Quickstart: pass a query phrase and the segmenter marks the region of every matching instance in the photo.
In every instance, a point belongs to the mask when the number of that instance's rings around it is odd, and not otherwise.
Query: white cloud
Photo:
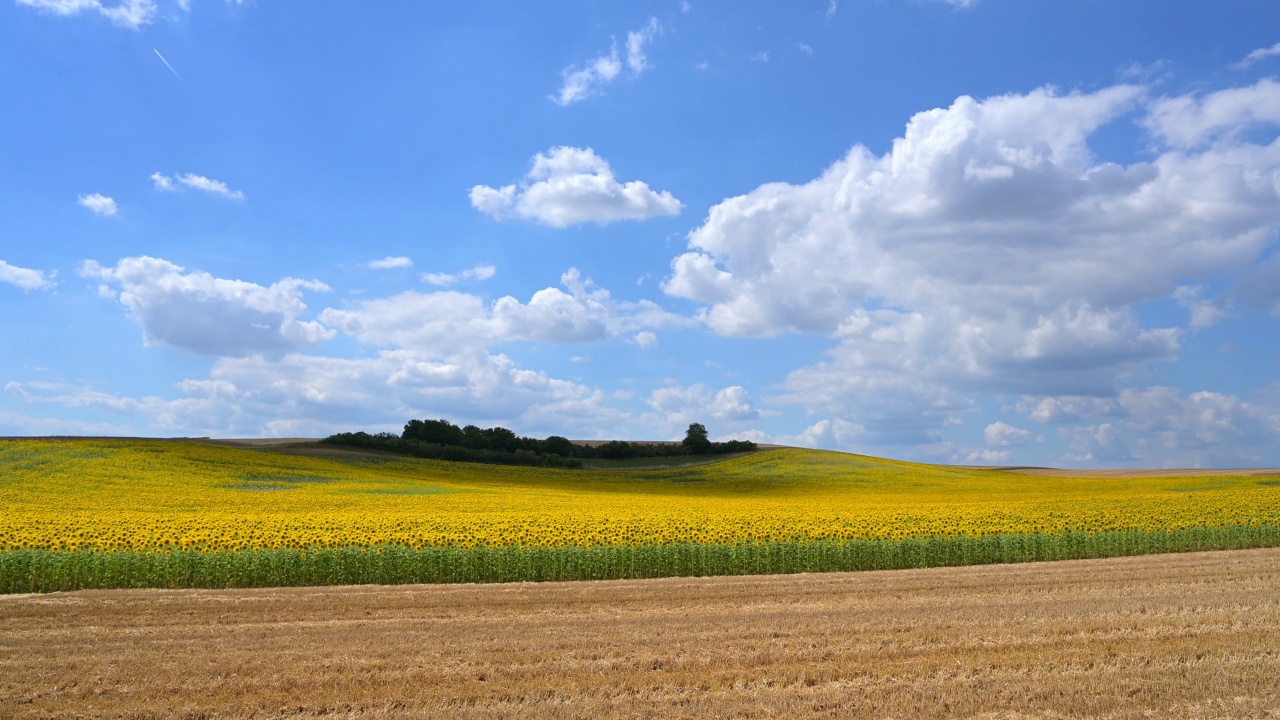
[[[1020,411],[1033,407],[1032,419],[1075,422],[1106,416],[1104,422],[1058,428],[1059,436],[1068,446],[1067,462],[1129,464],[1145,467],[1236,467],[1276,463],[1275,448],[1280,441],[1280,394],[1263,390],[1252,403],[1237,396],[1206,391],[1188,393],[1173,387],[1125,388],[1113,398],[1044,398],[1032,406],[1022,405]],[[1068,408],[1068,412],[1054,412],[1049,409]]]
[[[608,163],[591,149],[560,146],[535,156],[525,182],[519,186],[509,185],[500,188],[478,185],[470,190],[471,203],[476,209],[497,219],[512,217],[536,220],[558,228],[590,222],[601,224],[622,220],[631,220],[677,215],[684,205],[668,191],[656,192],[640,180],[618,183]]]
[[[1117,400],[1127,416],[1122,425],[1135,437],[1128,442],[1134,457],[1153,466],[1227,467],[1253,464],[1274,455],[1274,449],[1280,440],[1280,406],[1266,409],[1232,395],[1203,391],[1184,395],[1180,389],[1158,386],[1142,389],[1128,389],[1121,392]]]
[[[664,387],[654,391],[646,402],[653,411],[644,418],[650,426],[658,427],[675,439],[682,438],[689,424],[697,422],[708,426],[708,430],[717,430],[725,425],[732,426],[755,421],[761,417],[761,413],[756,409],[747,392],[742,386],[729,386],[713,392],[706,384],[698,383],[693,385]]]
[[[550,98],[562,107],[602,93],[602,88],[614,80],[622,70],[622,64],[618,55],[618,50],[615,43],[608,55],[597,56],[583,67],[570,67],[562,71],[563,83],[557,95]]]
[[[1233,66],[1237,69],[1245,69],[1255,63],[1266,59],[1272,57],[1280,55],[1280,42],[1279,42],[1267,48],[1261,48],[1253,50],[1244,58]]]
[[[347,309],[327,309],[320,314],[320,322],[339,329],[363,343],[381,347],[400,347],[427,354],[446,354],[451,348],[478,350],[517,340],[571,343],[598,341],[643,329],[686,324],[692,321],[663,311],[651,302],[617,302],[606,290],[583,278],[577,269],[571,268],[561,276],[562,288],[545,288],[534,293],[526,304],[508,295],[487,304],[479,296],[452,291],[406,292],[392,297],[364,300]]]
[[[716,442],[725,442],[734,440],[755,442],[759,444],[764,443],[770,443],[771,439],[769,434],[759,429],[746,429],[722,435],[715,436],[711,439]]]
[[[492,316],[498,337],[506,339],[546,340],[561,343],[585,342],[604,339],[613,334],[610,327],[613,321],[608,292],[580,285],[576,289],[572,286],[579,281],[577,270],[573,268],[562,277],[562,283],[571,288],[569,294],[557,288],[545,288],[534,293],[528,303],[522,303],[510,296],[500,298],[492,306]]]
[[[701,304],[704,322],[720,335],[767,337],[789,332],[826,334],[836,342],[825,361],[790,373],[775,400],[866,427],[866,439],[881,443],[933,444],[949,422],[974,409],[969,393],[995,391],[1040,396],[1113,397],[1121,381],[1149,362],[1177,357],[1186,328],[1145,326],[1136,308],[1140,302],[1167,300],[1182,287],[1249,273],[1275,243],[1280,207],[1280,143],[1239,132],[1233,122],[1251,126],[1271,112],[1271,86],[1261,82],[1226,103],[1220,93],[1186,99],[1179,112],[1194,119],[1192,141],[1208,132],[1217,142],[1170,150],[1126,167],[1096,159],[1087,142],[1100,127],[1135,112],[1171,119],[1162,98],[1151,102],[1141,87],[1118,85],[1094,93],[1061,94],[1049,89],[977,100],[962,96],[949,107],[917,113],[889,152],[878,157],[859,145],[810,183],[770,183],[716,205],[689,238],[689,251],[675,258],[663,291]],[[1217,319],[1218,298],[1196,296],[1190,325],[1201,328]],[[1252,287],[1257,305],[1280,301],[1261,278]],[[1182,124],[1150,120],[1153,134]]]
[[[367,263],[368,267],[375,269],[395,269],[412,267],[413,262],[410,258],[402,256],[390,256],[380,259],[371,261]]]
[[[1021,446],[1031,442],[1032,436],[1030,431],[1011,426],[1001,421],[998,421],[987,426],[984,430],[984,439],[987,445],[997,447]]]
[[[145,341],[149,345],[165,345],[204,355],[240,357],[257,353],[278,354],[303,346],[320,344],[333,337],[335,332],[316,322],[299,320],[308,310],[301,297],[303,290],[327,291],[328,287],[321,282],[286,278],[266,287],[249,282],[217,278],[205,272],[185,273],[182,267],[162,259],[144,256],[124,258],[112,267],[104,267],[93,261],[86,261],[81,268],[81,276],[102,280],[104,293],[123,304],[143,327]]]
[[[610,84],[621,74],[623,67],[616,42],[612,42],[609,54],[600,55],[581,66],[569,66],[562,71],[562,83],[558,92],[549,98],[563,107],[602,94],[604,87]],[[637,76],[643,73],[649,66],[645,49],[663,30],[659,21],[651,16],[642,28],[628,33],[626,44],[626,63],[633,75]]]
[[[662,32],[663,28],[656,18],[650,17],[645,26],[639,30],[628,33],[627,42],[627,63],[630,70],[638,75],[645,71],[648,67],[647,57],[643,48]]]
[[[114,5],[105,5],[99,0],[16,0],[17,5],[31,7],[57,16],[68,16],[77,15],[83,12],[95,12],[104,17],[117,26],[135,29],[152,22],[158,9],[154,0],[124,0]]]
[[[118,209],[114,199],[100,194],[95,193],[88,195],[79,195],[77,200],[78,204],[101,216],[112,216],[116,214]]]
[[[13,285],[25,291],[50,289],[57,285],[52,279],[53,273],[47,276],[43,271],[15,266],[3,260],[0,260],[0,282]]]
[[[839,418],[819,420],[795,435],[784,435],[773,437],[773,442],[783,445],[816,448],[820,447],[825,448],[840,447],[852,450],[860,438],[864,437],[865,427]]]
[[[1031,420],[1047,423],[1075,422],[1085,417],[1114,416],[1121,412],[1118,402],[1113,398],[1079,396],[1033,397],[1029,396],[1023,398],[1016,406],[1016,410],[1027,415]]]
[[[492,265],[482,264],[456,274],[432,273],[423,274],[422,281],[438,286],[447,286],[463,281],[478,280],[482,281],[492,278],[496,273],[496,268]]]
[[[159,172],[155,172],[150,177],[156,190],[164,192],[173,192],[179,190],[179,185],[233,200],[241,201],[245,199],[244,193],[237,190],[231,190],[224,182],[191,173],[180,174],[175,177],[167,176]]]
[[[1227,314],[1219,302],[1203,299],[1204,288],[1200,286],[1179,286],[1173,294],[1174,299],[1189,312],[1189,328],[1196,330],[1212,327],[1222,320]]]
[[[1221,90],[1199,97],[1188,95],[1160,99],[1153,104],[1144,124],[1150,132],[1173,148],[1191,149],[1212,141],[1232,143],[1239,134],[1259,125],[1280,126],[1280,83],[1266,77],[1251,86]]]
[[[657,335],[650,331],[642,331],[637,333],[632,337],[635,344],[642,348],[650,348],[656,346],[658,343]]]
[[[170,192],[178,190],[172,178],[157,171],[151,174],[148,178],[152,180],[155,189],[164,192]]]
[[[990,465],[996,465],[1006,463],[1011,459],[1012,453],[1008,451],[998,451],[987,449],[979,449],[981,450],[968,451],[960,457],[966,462],[971,464]]]
[[[1069,462],[1080,462],[1084,463],[1101,462],[1117,463],[1131,460],[1133,457],[1127,444],[1120,437],[1116,426],[1110,422],[1082,427],[1059,428],[1059,435],[1071,450],[1063,459]]]
[[[519,367],[506,356],[466,350],[442,358],[406,350],[385,350],[371,357],[349,359],[290,353],[275,359],[254,356],[217,359],[208,378],[184,380],[175,387],[177,398],[117,396],[88,387],[57,383],[9,383],[5,391],[25,402],[107,412],[132,423],[132,431],[113,434],[208,435],[226,437],[263,436],[315,437],[355,429],[398,431],[409,417],[447,417],[460,423],[501,424],[522,433],[593,438],[614,436],[626,414],[609,406],[602,391]]]

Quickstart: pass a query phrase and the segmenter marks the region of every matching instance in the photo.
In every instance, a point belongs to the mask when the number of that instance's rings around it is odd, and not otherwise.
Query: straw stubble
[[[1033,564],[858,573],[540,584],[304,588],[216,591],[88,591],[53,595],[0,597],[0,715],[8,717],[267,717],[276,716],[498,718],[692,717],[1040,718],[1075,717],[1280,717],[1280,550],[1270,549]]]

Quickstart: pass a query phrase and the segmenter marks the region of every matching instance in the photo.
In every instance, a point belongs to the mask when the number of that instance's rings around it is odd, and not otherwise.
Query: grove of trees
[[[327,444],[363,447],[420,457],[448,460],[556,467],[581,467],[582,459],[601,459],[614,460],[736,453],[756,450],[756,444],[749,441],[712,442],[703,424],[692,423],[681,443],[640,443],[615,440],[593,446],[574,443],[560,435],[541,439],[517,436],[513,431],[502,427],[481,428],[474,425],[458,426],[444,419],[426,420],[414,419],[405,424],[402,434],[353,432],[335,434],[320,441]]]

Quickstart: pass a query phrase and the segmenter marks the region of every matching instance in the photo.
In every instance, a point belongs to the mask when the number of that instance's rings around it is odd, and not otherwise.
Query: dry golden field
[[[1011,565],[837,574],[502,585],[382,586],[200,591],[131,590],[0,596],[0,718],[225,718],[271,717],[592,718],[806,718],[1280,718],[1280,548]]]

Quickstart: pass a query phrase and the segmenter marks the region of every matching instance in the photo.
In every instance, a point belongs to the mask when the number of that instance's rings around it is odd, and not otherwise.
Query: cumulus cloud
[[[496,273],[496,268],[492,265],[482,264],[456,274],[436,273],[427,273],[422,276],[423,281],[435,286],[446,286],[465,281],[491,279]]]
[[[1254,464],[1274,455],[1273,450],[1280,438],[1280,408],[1265,408],[1232,395],[1203,391],[1185,394],[1178,388],[1156,387],[1123,390],[1117,399],[1126,416],[1123,424],[1135,437],[1129,442],[1132,454],[1139,460],[1157,466],[1181,465],[1194,467],[1235,466]]]
[[[390,256],[380,259],[371,261],[367,263],[368,267],[375,269],[395,269],[412,267],[413,262],[410,258],[402,256]]]
[[[684,205],[668,191],[657,192],[639,180],[619,183],[608,163],[591,149],[560,146],[536,155],[524,183],[497,188],[483,185],[474,186],[470,192],[471,204],[478,210],[497,219],[512,217],[535,220],[559,228],[590,222],[605,224],[620,220],[636,220],[659,216],[677,215]]]
[[[535,292],[526,303],[507,295],[487,304],[480,296],[448,290],[425,293],[409,291],[392,297],[363,300],[346,309],[328,308],[320,314],[320,321],[353,337],[363,343],[381,347],[404,347],[420,353],[445,353],[450,348],[484,349],[500,343],[519,340],[576,343],[598,341],[646,328],[690,324],[690,320],[667,312],[650,302],[620,302],[572,268],[561,275],[561,288],[549,287]]]
[[[633,334],[644,328],[690,323],[647,302],[620,302],[572,268],[561,277],[561,287],[541,290],[524,303],[508,296],[489,303],[479,297],[449,290],[361,300],[344,309],[327,308],[317,321],[307,322],[300,291],[325,289],[319,283],[286,279],[268,287],[188,272],[165,260],[129,257],[110,269],[86,262],[82,274],[103,281],[103,294],[124,304],[143,325],[148,341],[220,356],[208,377],[183,380],[172,398],[118,396],[89,387],[13,383],[8,392],[24,401],[114,413],[131,418],[151,432],[175,434],[315,436],[358,427],[395,430],[409,417],[447,417],[462,422],[507,425],[521,432],[614,438],[628,414],[612,406],[614,395],[519,365],[490,346],[516,340],[574,343]],[[349,358],[316,356],[295,351],[328,339],[338,330],[371,347],[365,356]]]
[[[99,215],[109,217],[115,215],[118,210],[116,203],[112,198],[99,194],[95,193],[88,195],[79,195],[77,201],[78,204]]]
[[[1075,463],[1103,462],[1151,467],[1235,467],[1276,463],[1275,447],[1280,440],[1280,395],[1269,396],[1265,390],[1252,402],[1234,395],[1205,391],[1187,393],[1177,388],[1155,386],[1123,389],[1113,398],[1042,398],[1036,404],[1019,407],[1032,410],[1031,419],[1053,422],[1074,422],[1106,416],[1106,421],[1060,427],[1057,432],[1069,449],[1064,461]],[[1070,412],[1045,412],[1047,408],[1070,408]]]
[[[1201,97],[1186,95],[1161,99],[1154,103],[1144,124],[1153,135],[1175,148],[1190,149],[1214,141],[1232,142],[1239,135],[1257,126],[1280,126],[1280,84],[1268,77],[1251,86],[1219,90]]]
[[[260,355],[217,359],[209,377],[178,382],[172,398],[119,396],[89,387],[60,383],[8,383],[7,393],[28,403],[105,412],[121,419],[112,425],[115,434],[147,433],[173,435],[318,437],[358,427],[398,432],[406,418],[444,416],[460,422],[484,425],[502,424],[523,433],[567,435],[590,438],[616,436],[616,428],[627,414],[611,407],[602,391],[519,367],[505,355],[463,350],[442,357],[400,349],[382,351],[369,358],[340,358],[291,353],[271,360]],[[129,424],[130,432],[119,432],[120,424]]]
[[[835,342],[823,362],[791,372],[775,401],[802,405],[811,412],[864,426],[880,442],[935,443],[943,428],[974,409],[968,394],[993,391],[1039,396],[1107,397],[1144,363],[1176,358],[1188,327],[1148,327],[1136,311],[1138,303],[1174,299],[1191,309],[1190,328],[1206,327],[1220,318],[1221,299],[1179,289],[1251,273],[1275,242],[1280,209],[1280,143],[1250,130],[1270,126],[1280,94],[1274,82],[1263,81],[1244,89],[1153,100],[1142,86],[1118,85],[1090,93],[1061,94],[1049,88],[979,100],[963,96],[947,107],[917,113],[883,156],[858,145],[808,184],[770,183],[717,204],[689,237],[689,251],[675,258],[663,291],[698,303],[705,324],[720,335],[767,337],[789,332],[824,334]],[[1088,139],[1106,124],[1138,114],[1160,148],[1150,161],[1122,165],[1095,158]],[[1261,280],[1252,292],[1260,305],[1276,301]]]
[[[1059,436],[1068,444],[1070,451],[1064,458],[1067,462],[1079,462],[1088,463],[1099,461],[1114,463],[1132,460],[1133,456],[1126,442],[1120,438],[1116,426],[1110,422],[1080,427],[1060,428]]]
[[[52,272],[47,277],[44,271],[16,266],[0,259],[0,281],[17,287],[25,291],[51,289],[57,285],[52,279]]]
[[[823,447],[836,447],[853,448],[864,435],[865,428],[861,425],[839,418],[820,420],[808,426],[799,433],[792,435],[781,435],[773,438],[773,442],[783,445],[814,448]]]
[[[316,322],[299,319],[308,312],[302,297],[302,290],[327,291],[328,287],[317,281],[286,278],[266,287],[246,281],[217,278],[206,272],[184,272],[184,268],[163,259],[143,256],[123,258],[115,266],[105,267],[90,259],[81,266],[81,276],[102,281],[100,292],[124,305],[143,328],[147,345],[164,345],[203,355],[241,357],[259,353],[275,355],[300,347],[319,344],[333,337],[335,332]]]
[[[761,417],[760,411],[756,409],[745,388],[735,385],[712,391],[706,384],[699,383],[688,386],[671,386],[653,391],[646,402],[653,412],[645,416],[646,422],[652,426],[660,427],[674,439],[681,438],[690,423],[702,423],[712,429],[711,425],[732,426],[755,421]]]
[[[1033,397],[1029,396],[1023,398],[1016,406],[1017,411],[1023,413],[1036,422],[1050,423],[1076,422],[1086,417],[1117,416],[1121,411],[1118,402],[1113,398],[1078,396]]]
[[[1001,421],[998,421],[987,426],[984,430],[984,439],[987,445],[995,447],[1021,446],[1030,442],[1032,435],[1030,431],[1011,426]]]
[[[1204,291],[1203,286],[1182,286],[1177,288],[1173,294],[1174,299],[1189,312],[1189,328],[1196,330],[1212,327],[1222,320],[1228,314],[1219,301],[1210,300],[1203,297]]]
[[[242,201],[246,199],[244,193],[237,190],[231,190],[226,183],[203,176],[191,173],[185,173],[173,177],[165,175],[159,172],[154,172],[150,177],[156,190],[164,192],[174,192],[183,187],[189,188],[233,200]]]
[[[967,451],[961,456],[965,462],[973,464],[989,465],[993,465],[1005,463],[1012,457],[1012,453],[1008,451],[999,451],[988,449],[981,449],[979,450]]]
[[[98,0],[16,0],[17,5],[31,7],[43,12],[59,16],[71,16],[85,12],[96,13],[118,26],[132,29],[136,29],[153,21],[157,10],[155,0],[125,0],[113,5],[104,4]]]
[[[650,348],[658,345],[658,339],[656,334],[650,331],[642,331],[635,334],[632,338],[636,345],[642,348]]]

